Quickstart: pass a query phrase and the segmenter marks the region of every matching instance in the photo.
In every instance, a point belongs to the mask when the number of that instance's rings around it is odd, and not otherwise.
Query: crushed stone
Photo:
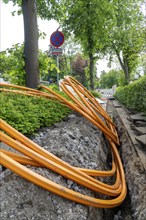
[[[103,219],[103,210],[78,204],[58,196],[35,185],[22,178],[9,170],[5,170],[1,175],[1,182],[0,186],[1,194],[1,198],[0,202],[1,206],[0,211],[1,220],[6,220],[10,219],[19,220],[87,220],[92,220],[96,219],[101,220]],[[95,169],[106,169],[105,165],[107,157],[107,152],[103,152],[101,148],[105,144],[101,137],[101,132],[89,122],[78,114],[71,114],[66,119],[66,120],[56,124],[49,128],[42,128],[35,136],[31,137],[35,142],[61,159],[74,166]],[[48,178],[48,179],[68,188],[93,197],[95,196],[94,192],[75,183],[71,180],[65,178],[56,173],[44,168],[38,168],[27,166],[32,170]],[[101,153],[102,155],[102,162],[101,159]]]

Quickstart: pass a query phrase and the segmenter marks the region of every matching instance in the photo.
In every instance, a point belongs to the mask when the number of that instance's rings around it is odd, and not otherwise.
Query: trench
[[[73,133],[67,132],[71,129],[63,130],[61,126],[59,130],[55,130],[55,135],[53,139],[53,143],[57,144],[59,133],[64,135],[62,147],[58,146],[58,152],[55,145],[50,148],[56,150],[55,156],[49,154],[45,145],[45,151],[40,148],[40,146],[31,141],[2,121],[1,122],[2,129],[12,135],[17,141],[1,133],[1,140],[24,153],[35,161],[19,156],[16,160],[22,160],[25,164],[28,160],[40,168],[32,168],[32,171],[19,164],[12,159],[5,155],[6,151],[2,151],[2,165],[8,167],[21,176],[51,192],[44,194],[45,190],[39,188],[36,196],[36,200],[31,200],[24,202],[23,196],[26,197],[26,186],[29,193],[33,199],[35,194],[32,190],[34,186],[26,181],[22,181],[20,177],[14,174],[9,173],[10,180],[7,185],[2,183],[3,191],[11,195],[12,181],[16,184],[16,191],[23,191],[22,195],[15,193],[13,197],[17,202],[17,206],[14,208],[14,202],[10,196],[9,204],[11,212],[9,214],[4,210],[3,220],[11,218],[18,219],[23,219],[18,217],[17,207],[26,210],[28,204],[34,207],[35,214],[38,207],[36,216],[32,213],[27,213],[26,219],[68,219],[72,220],[79,219],[83,220],[106,219],[133,219],[141,220],[145,218],[143,204],[144,199],[142,192],[144,189],[142,182],[143,177],[142,168],[139,172],[139,182],[138,187],[134,184],[137,183],[137,168],[141,166],[135,162],[135,151],[130,149],[133,154],[130,162],[126,154],[130,153],[126,145],[125,149],[125,141],[130,146],[130,142],[123,135],[126,131],[121,132],[122,135],[120,136],[121,146],[120,147],[115,127],[110,118],[117,119],[116,124],[120,121],[116,115],[113,107],[111,103],[107,103],[107,111],[111,117],[108,116],[95,99],[95,98],[89,95],[88,91],[84,90],[78,82],[71,78],[67,78],[62,87],[67,94],[71,97],[75,104],[72,103],[47,88],[43,86],[42,87],[50,92],[74,110],[76,110],[87,119],[83,122],[88,125],[83,131],[83,135],[79,129],[84,127],[81,120],[76,116],[76,122],[74,125],[78,124]],[[87,144],[87,148],[84,154],[96,162],[90,168],[87,163],[87,168],[81,168],[80,164],[86,165],[87,157],[83,158],[79,155]],[[126,175],[128,172],[127,184],[129,192],[125,200],[126,192],[125,178],[122,165],[117,148],[118,147],[124,166]],[[66,84],[72,86],[83,103],[76,99],[67,89]],[[78,184],[93,190],[91,193],[87,190],[90,196],[83,195],[83,189]],[[44,200],[45,195],[49,198],[50,212],[47,212],[48,206],[45,207]],[[71,167],[62,161],[68,162],[73,148],[73,152],[79,152],[71,158]],[[47,93],[35,91],[35,95],[42,96],[51,97]],[[106,120],[107,126],[101,120],[99,116],[94,113],[93,108]],[[72,200],[73,202],[55,196],[52,192]],[[6,207],[7,201],[3,201],[6,194],[3,193],[2,208]],[[45,169],[40,167],[43,166],[52,170],[49,174]],[[117,127],[122,130],[124,127],[121,122]],[[113,182],[111,181],[115,181],[115,190],[111,190]],[[45,179],[51,176],[54,183]],[[42,203],[37,207],[35,202],[39,200]],[[73,123],[75,119],[73,115],[69,120]],[[89,136],[85,136],[86,130],[90,130]],[[111,179],[111,170],[109,175],[108,168],[112,170],[113,179]],[[90,175],[99,176],[98,179],[91,178]],[[68,145],[68,137],[70,137],[72,142]],[[137,193],[139,188],[141,192],[141,198]],[[133,180],[133,170],[135,173],[135,183]],[[16,158],[14,154],[9,154],[12,158]],[[113,153],[109,156],[110,147]],[[75,141],[79,136],[79,144]],[[108,176],[104,181],[102,176]],[[19,212],[19,215],[24,215],[24,212]],[[57,171],[58,175],[53,173],[52,171]],[[39,174],[41,174],[45,177],[40,178]],[[74,164],[74,158],[78,162]],[[112,195],[116,199],[110,199]],[[63,148],[66,142],[66,149]],[[67,182],[65,177],[69,177]],[[73,184],[74,179],[77,184]],[[131,160],[134,165],[132,168]],[[117,170],[115,173],[115,164]],[[28,146],[32,150],[27,149]],[[39,154],[34,152],[40,152],[40,156]],[[128,159],[128,163],[124,162]],[[69,189],[65,188],[69,185]],[[45,144],[43,139],[42,144]],[[48,158],[51,158],[52,163]],[[82,97],[84,93],[85,98]],[[58,127],[61,125],[54,125]],[[114,163],[114,156],[116,162]],[[113,176],[113,169],[115,174]],[[103,170],[102,173],[99,169]],[[91,151],[91,145],[93,148]],[[68,155],[66,152],[68,149]],[[117,206],[119,208],[113,208]],[[75,168],[79,166],[80,168]]]
[[[88,208],[85,208],[79,207],[84,210],[84,213],[86,213],[86,219],[89,220],[119,220],[121,219],[126,220],[143,219],[140,217],[133,217],[133,213],[132,209],[135,210],[131,206],[131,197],[129,191],[129,186],[128,188],[128,192],[125,200],[122,205],[112,209],[97,209],[92,207]],[[98,168],[103,169],[105,168],[105,161],[107,163],[106,164],[110,164],[111,160],[111,156],[107,148],[108,143],[107,143],[106,139],[100,131],[98,131],[98,137],[101,143],[101,148],[99,152],[102,158],[100,162],[99,164],[99,162],[100,158],[98,158]],[[78,125],[74,128],[77,129],[77,127],[83,127],[83,123],[87,125],[88,127],[92,127],[92,133],[93,131],[97,133],[96,129],[92,126],[87,121],[75,113],[68,117],[70,118],[69,120],[68,118],[62,123],[67,124],[70,119],[71,119],[72,128],[78,121]],[[45,132],[45,128],[39,130],[37,137],[33,136],[30,138],[43,146],[47,145],[47,142],[43,139],[47,140],[47,136],[45,136]],[[113,109],[112,101],[108,101],[107,108],[109,108],[108,112],[114,120],[115,116],[114,115],[115,109]],[[6,168],[2,166],[2,172],[5,173],[4,176],[4,182],[6,179],[6,183],[10,177],[10,174]],[[51,129],[55,131],[55,129],[64,126],[59,123],[53,126],[48,130],[46,132],[50,133]],[[121,126],[123,130],[123,125],[119,126],[120,125],[118,125],[120,132],[119,131],[120,134],[119,139],[123,138],[121,133],[125,133],[125,131],[121,132]],[[77,138],[74,133],[74,137],[73,138],[72,133],[70,133],[71,140]],[[59,216],[63,218],[65,220],[65,216],[62,212]],[[73,183],[68,182],[68,187],[71,183],[72,185],[71,187],[74,187]],[[120,120],[118,116],[116,114],[116,120]],[[57,201],[57,199],[52,198],[52,201]],[[86,127],[83,129],[83,133],[85,133]],[[23,191],[25,188],[21,182]],[[97,162],[97,157],[93,160]],[[71,127],[67,127],[68,131]],[[81,213],[80,219],[82,219],[82,215]],[[3,219],[11,219],[7,217]],[[64,204],[64,201],[59,201]],[[31,200],[28,202],[32,204]],[[137,205],[135,205],[135,209],[137,208]],[[61,139],[62,136],[58,137]],[[120,152],[122,158],[122,151],[121,153]],[[4,195],[8,196],[7,193]],[[59,151],[61,149],[58,149],[58,153]],[[111,168],[107,166],[106,168]],[[14,178],[12,174],[12,179]],[[97,152],[100,149],[98,148]],[[69,207],[73,208],[74,211],[74,207]],[[65,150],[63,153],[65,154]],[[133,174],[129,174],[130,176]],[[48,219],[46,218],[44,217],[44,219]],[[89,134],[88,132],[87,137]],[[125,137],[123,140],[124,141]],[[20,206],[21,202],[19,205]],[[58,209],[59,210],[62,208]]]
[[[127,220],[146,220],[146,209],[145,205],[146,199],[146,188],[145,163],[146,159],[145,150],[141,144],[135,141],[134,132],[131,131],[131,124],[128,119],[129,117],[129,111],[121,104],[114,100],[109,100],[107,103],[107,111],[113,120],[117,127],[118,135],[120,140],[120,144],[119,151],[122,161],[124,169],[128,191],[125,201],[122,205],[115,208],[110,212],[109,219],[114,220],[122,219]],[[108,217],[105,216],[105,220],[108,220]]]
[[[131,198],[129,192],[129,188],[127,185],[127,195],[123,203],[119,206],[111,210],[104,210],[104,220],[134,220],[132,212],[131,203]],[[118,124],[116,122],[120,120],[119,116],[117,115],[115,116],[116,113],[115,112],[116,110],[113,104],[113,100],[108,100],[107,103],[106,110],[107,112],[110,116],[116,125]],[[120,140],[119,152],[122,146],[121,139],[122,138],[118,131],[118,135]],[[120,155],[122,159],[122,163],[123,161],[122,154],[120,151]],[[116,121],[115,119],[116,116]],[[125,130],[124,132],[126,132]],[[124,170],[125,172],[125,169]]]
[[[112,167],[107,165],[111,163],[111,156],[107,140],[106,139],[100,130],[98,130],[85,119],[77,113],[73,113],[61,123],[58,123],[48,129],[44,128],[39,130],[36,136],[29,137],[34,141],[43,147],[47,147],[48,146],[47,150],[52,152],[64,160],[74,165],[86,166],[92,168],[96,168],[94,163],[98,164],[97,168],[102,170],[106,169],[110,169]],[[71,211],[72,219],[76,220],[76,216],[81,219],[92,220],[118,220],[122,219],[128,220],[132,220],[131,206],[129,191],[126,198],[122,205],[112,209],[100,209],[92,207],[86,207],[80,206],[73,204],[67,200],[59,199],[50,194],[51,200],[48,204],[48,207],[55,203],[58,208],[53,212],[56,212],[56,219],[62,218],[64,220],[69,219],[63,211],[65,206],[70,207]],[[39,194],[45,194],[37,188],[32,187],[32,183],[28,185],[25,181],[11,173],[4,167],[2,165],[3,173],[3,180],[6,185],[9,184],[6,189],[11,186],[11,190],[13,189],[16,194],[16,188],[18,191],[22,190],[17,196],[18,203],[16,207],[13,206],[8,198],[12,193],[5,191],[5,197],[4,202],[9,201],[9,205],[4,207],[7,211],[7,215],[4,215],[4,210],[2,210],[2,219],[7,220],[14,216],[17,220],[20,210],[22,211],[33,213],[38,211],[36,210],[40,205],[39,200],[35,208],[30,207],[25,207],[28,202],[28,200],[31,205],[35,202],[29,197],[35,197],[34,191]],[[82,154],[86,153],[88,157],[92,155],[92,159],[88,159],[86,158],[82,161],[80,161],[80,157],[76,154],[72,156],[76,159],[69,158],[69,154],[67,154],[67,150],[70,150],[70,154],[73,154],[72,150],[68,148],[69,146],[67,142],[71,143],[73,140],[77,140],[81,147],[84,143],[85,152],[81,152]],[[74,183],[69,181],[67,181],[63,178],[59,177],[58,183],[62,184],[70,188],[78,190],[80,192],[86,193],[96,197],[99,196],[88,191]],[[88,144],[90,141],[91,149],[96,148],[96,152],[99,156],[94,158],[95,153],[91,151],[87,154]],[[55,181],[59,176],[47,171],[47,176]],[[54,147],[53,140],[58,133],[58,137],[55,143],[58,147]],[[91,137],[88,141],[88,138],[92,134],[94,140],[98,134],[98,138],[94,143]],[[60,146],[64,143],[65,147],[61,154],[60,150]],[[48,211],[43,218],[42,215],[41,219],[48,220]],[[112,178],[107,178],[106,182],[111,184]],[[75,217],[74,213],[78,210],[83,211],[83,213],[77,213]],[[16,185],[14,186],[16,179],[20,185],[20,188]],[[21,200],[25,197],[23,191],[26,191],[27,199]],[[39,172],[43,173],[46,175],[44,170],[40,168]],[[55,214],[51,214],[50,219],[55,218]],[[42,204],[42,209],[46,210],[48,208],[43,205]],[[27,195],[27,189],[30,194],[31,196]],[[45,200],[41,200],[41,202],[45,203]],[[97,140],[100,144],[96,145]],[[12,203],[14,203],[14,198],[13,197]],[[66,129],[62,128],[66,125]],[[64,134],[68,134],[67,138]],[[13,209],[14,214],[11,214]],[[28,210],[31,208],[33,211]],[[18,208],[22,206],[24,208]],[[88,132],[86,131],[88,127]],[[49,133],[51,135],[46,135]],[[33,190],[30,189],[31,186]],[[83,137],[84,134],[85,140]]]

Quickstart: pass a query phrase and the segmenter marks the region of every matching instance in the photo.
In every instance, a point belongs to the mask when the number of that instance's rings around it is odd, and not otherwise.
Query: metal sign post
[[[56,48],[52,46],[51,46],[50,50],[50,54],[54,56],[56,56],[56,64],[59,71],[59,56],[62,55],[62,48]],[[57,71],[57,84],[59,87],[59,74]]]
[[[62,53],[62,48],[58,48],[64,43],[64,34],[61,32],[57,30],[58,31],[53,32],[50,38],[50,42],[53,47],[51,51],[52,55],[56,55],[57,59],[57,67],[59,71],[59,55],[63,54]],[[59,87],[59,74],[57,70],[57,84]]]
[[[59,71],[59,55],[57,55],[57,67]],[[59,74],[57,70],[57,84],[59,87]]]

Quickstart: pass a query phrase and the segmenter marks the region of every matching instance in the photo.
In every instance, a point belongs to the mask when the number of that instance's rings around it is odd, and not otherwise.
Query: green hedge
[[[140,112],[144,112],[146,115],[146,75],[133,82],[127,86],[122,87],[118,87],[116,91],[115,96],[119,101],[127,107],[137,111]]]
[[[0,101],[1,99],[0,108],[0,117],[3,119],[16,129],[24,134],[29,135],[35,132],[38,128],[43,127],[51,126],[53,124],[60,121],[69,114],[70,110],[69,109],[58,102],[51,99],[40,98],[31,96],[28,96],[17,94],[0,92]]]

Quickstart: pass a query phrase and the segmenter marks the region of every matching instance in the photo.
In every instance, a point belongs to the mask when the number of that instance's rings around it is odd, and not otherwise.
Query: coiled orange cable
[[[1,164],[37,185],[45,189],[63,197],[82,204],[102,208],[111,208],[120,205],[124,201],[127,192],[124,172],[122,164],[116,145],[119,145],[118,134],[117,136],[116,128],[111,119],[92,94],[78,82],[78,81],[71,77],[66,77],[61,83],[60,86],[65,93],[69,96],[72,101],[69,101],[57,93],[46,87],[40,86],[48,92],[44,92],[24,87],[7,84],[0,84],[1,86],[14,88],[18,90],[1,89],[1,91],[19,93],[26,95],[34,95],[40,97],[51,98],[59,100],[62,103],[72,109],[80,113],[103,132],[107,138],[111,147],[112,161],[112,169],[108,171],[93,170],[75,167],[72,166],[47,151],[26,137],[1,119],[0,123],[0,127],[6,134],[2,132],[0,134],[0,140],[23,154],[20,155],[1,149]],[[37,167],[39,166],[48,168],[61,175],[96,192],[115,197],[112,199],[99,199],[87,196],[66,188],[47,179],[36,173],[24,166],[28,164]],[[115,176],[115,183],[112,185],[106,184],[94,178],[96,176]],[[70,90],[70,87],[74,91],[74,95]]]

